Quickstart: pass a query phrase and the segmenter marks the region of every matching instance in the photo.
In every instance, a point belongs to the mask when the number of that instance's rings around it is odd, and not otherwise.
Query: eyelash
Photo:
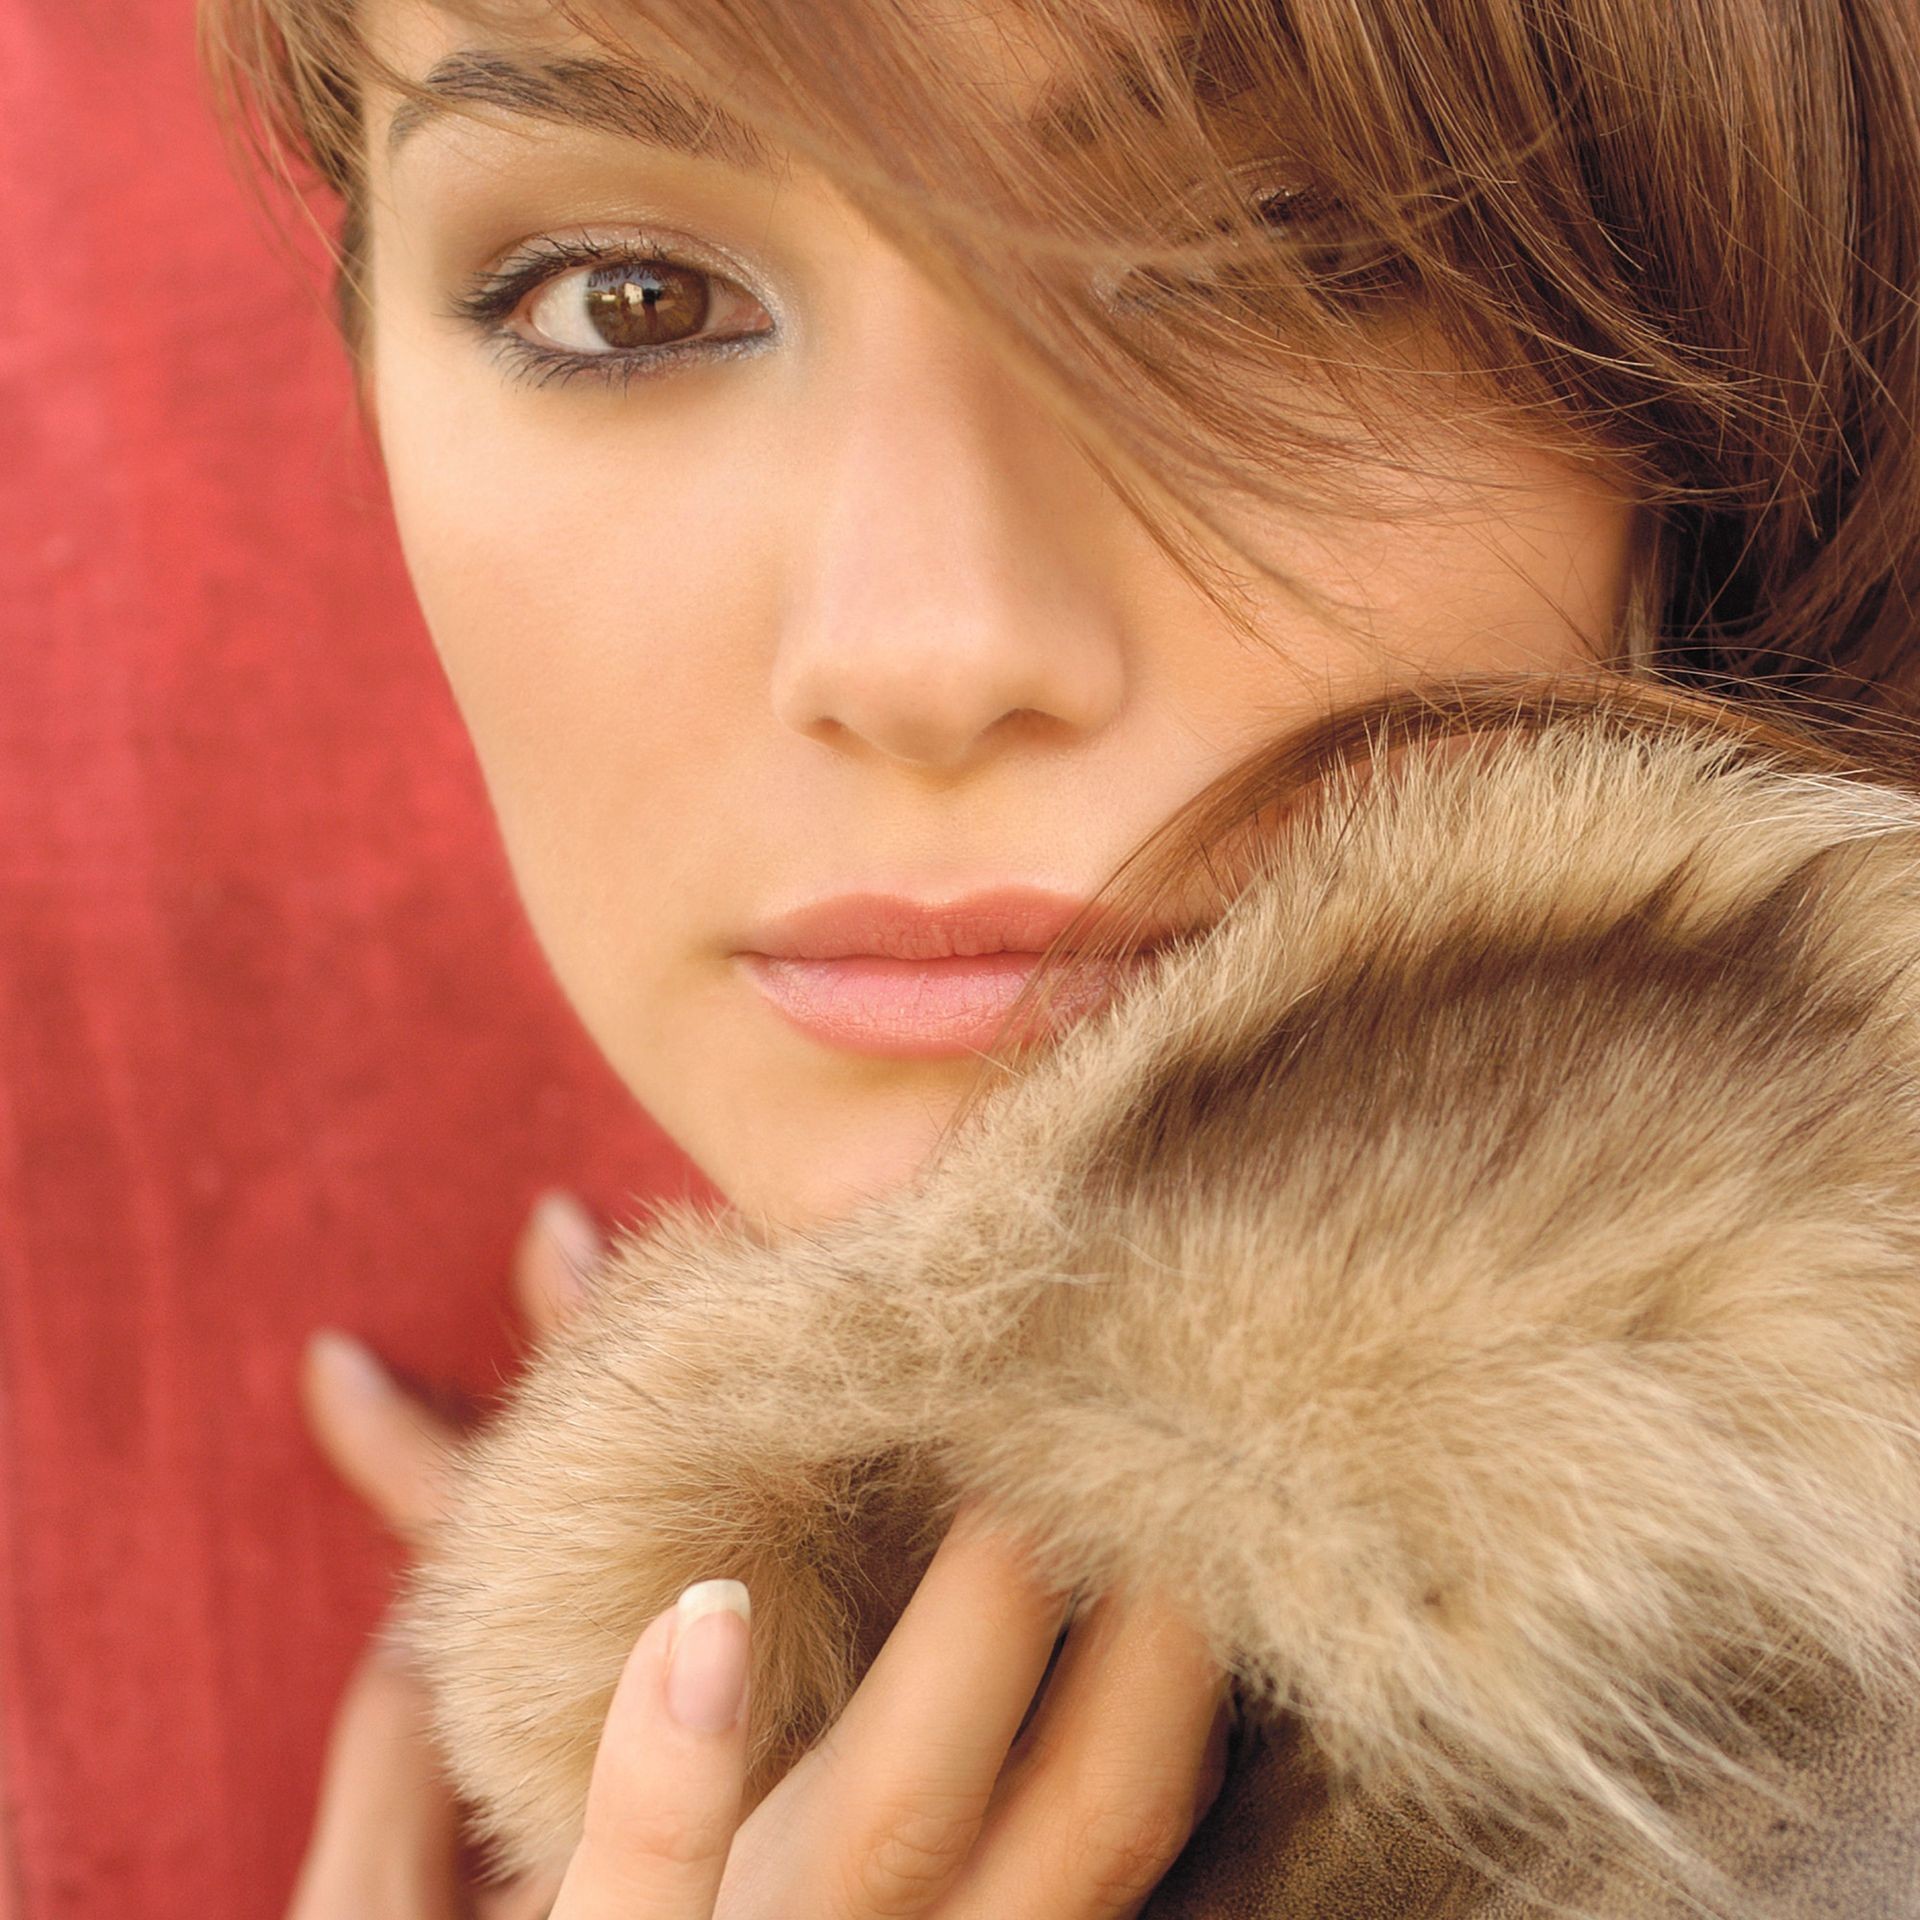
[[[733,358],[760,349],[775,329],[714,337],[698,336],[649,348],[611,348],[605,353],[579,354],[526,338],[508,323],[530,296],[566,274],[586,268],[609,269],[670,266],[724,285],[737,286],[731,275],[667,247],[629,238],[610,243],[583,237],[543,236],[477,277],[449,302],[450,317],[478,330],[513,377],[542,388],[585,376],[622,391],[639,378],[654,377],[694,362]]]

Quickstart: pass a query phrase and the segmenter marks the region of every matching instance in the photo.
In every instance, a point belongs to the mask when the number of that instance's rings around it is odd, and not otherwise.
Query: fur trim
[[[582,1325],[544,1353],[472,1452],[406,1611],[456,1778],[509,1858],[525,1863],[571,1841],[610,1687],[637,1630],[691,1579],[731,1574],[755,1593],[754,1776],[761,1792],[834,1719],[908,1597],[959,1496],[982,1494],[1060,1588],[1159,1587],[1186,1607],[1254,1717],[1298,1713],[1338,1777],[1447,1821],[1520,1820],[1581,1847],[1636,1844],[1685,1855],[1658,1781],[1739,1762],[1739,1702],[1790,1659],[1874,1687],[1917,1684],[1910,1564],[1920,1525],[1920,804],[1864,779],[1791,770],[1720,737],[1583,716],[1461,756],[1415,748],[1387,780],[1340,776],[1202,941],[1169,957],[1006,1085],[911,1186],[828,1226],[767,1239],[681,1202],[618,1242]]]

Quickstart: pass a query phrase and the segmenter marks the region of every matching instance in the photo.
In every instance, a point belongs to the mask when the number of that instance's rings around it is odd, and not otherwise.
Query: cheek
[[[427,622],[475,748],[528,915],[571,997],[590,1015],[606,984],[663,965],[701,911],[700,876],[727,830],[714,796],[731,791],[730,766],[754,738],[747,707],[763,684],[773,569],[752,448],[700,414],[699,369],[617,399],[591,387],[537,394],[507,383],[487,365],[472,374],[398,344],[383,367],[380,427],[400,536]],[[641,914],[615,910],[637,899],[666,905]]]
[[[1292,636],[1295,653],[1356,684],[1459,672],[1561,669],[1607,653],[1630,575],[1638,509],[1599,474],[1547,453],[1439,438],[1423,455],[1425,476],[1378,475],[1364,509],[1347,518],[1289,518],[1276,529],[1248,522],[1252,543],[1317,596],[1311,613],[1283,599],[1275,622]]]
[[[1490,507],[1472,495],[1451,524],[1444,521],[1427,539],[1412,541],[1387,570],[1388,589],[1408,631],[1421,639],[1433,663],[1443,669],[1553,668],[1604,655],[1615,632],[1627,579],[1635,515],[1631,505],[1568,468],[1523,459],[1498,475]]]
[[[1615,630],[1628,569],[1635,512],[1626,502],[1570,468],[1524,456],[1482,476],[1487,485],[1463,490],[1430,527],[1403,534],[1390,532],[1371,561],[1386,634],[1403,634],[1420,667],[1431,672],[1557,668],[1602,656]]]

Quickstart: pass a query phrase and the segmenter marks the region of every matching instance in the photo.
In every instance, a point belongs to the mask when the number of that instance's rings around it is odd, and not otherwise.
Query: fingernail
[[[572,1195],[561,1189],[553,1189],[542,1195],[534,1210],[537,1223],[561,1253],[572,1275],[582,1280],[597,1261],[600,1253],[600,1237],[590,1215]]]
[[[369,1348],[353,1337],[337,1329],[323,1329],[311,1334],[307,1344],[307,1352],[311,1362],[328,1375],[337,1387],[363,1398],[379,1398],[391,1393],[389,1376]]]
[[[735,1579],[713,1579],[692,1584],[679,1596],[666,1685],[667,1710],[679,1725],[695,1732],[718,1733],[737,1724],[748,1678],[750,1602],[747,1586]]]

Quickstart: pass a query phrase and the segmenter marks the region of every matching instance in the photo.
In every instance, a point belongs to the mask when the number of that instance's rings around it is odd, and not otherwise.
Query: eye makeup
[[[777,324],[754,295],[686,236],[629,232],[540,235],[524,243],[468,281],[447,303],[448,317],[477,331],[511,373],[539,387],[585,376],[623,389],[635,380],[686,366],[758,352],[777,335]]]

